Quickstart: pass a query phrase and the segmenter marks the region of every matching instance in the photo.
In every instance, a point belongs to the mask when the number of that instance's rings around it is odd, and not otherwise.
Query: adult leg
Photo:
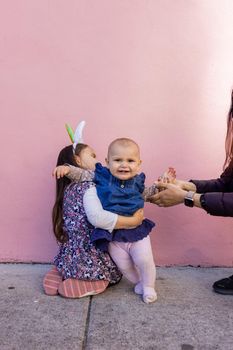
[[[118,242],[114,241],[109,243],[109,248],[108,246],[109,253],[113,260],[116,264],[119,269],[126,278],[134,284],[139,282],[140,278],[139,273],[131,257],[130,256],[129,251],[131,244],[132,243],[128,243]]]
[[[141,280],[135,287],[135,292],[138,294],[142,294],[144,302],[149,303],[153,302],[157,299],[157,295],[154,288],[155,286],[156,271],[149,235],[143,239],[132,244],[130,250],[130,254],[134,263],[138,268],[140,272]]]

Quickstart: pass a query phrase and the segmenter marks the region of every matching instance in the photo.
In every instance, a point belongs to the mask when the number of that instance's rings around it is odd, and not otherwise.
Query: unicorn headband
[[[66,129],[73,145],[73,152],[75,152],[76,146],[79,143],[83,143],[83,136],[82,138],[83,129],[85,125],[85,121],[81,121],[78,125],[75,131],[75,133],[72,128],[69,124],[65,124]]]

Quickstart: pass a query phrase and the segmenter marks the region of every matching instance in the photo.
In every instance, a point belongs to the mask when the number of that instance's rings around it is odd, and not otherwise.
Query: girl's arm
[[[77,167],[70,165],[61,165],[63,166],[58,166],[54,169],[53,173],[53,177],[54,176],[58,179],[62,177],[67,176],[70,180],[75,182],[92,181],[94,175],[93,171],[89,170],[85,170],[79,167]]]
[[[110,233],[114,229],[129,229],[137,226],[141,224],[143,220],[143,210],[141,209],[134,214],[133,216],[129,217],[121,216],[117,214],[104,210],[100,201],[97,195],[96,188],[93,186],[85,192],[83,200],[84,208],[89,222],[95,227],[96,227],[108,230]]]

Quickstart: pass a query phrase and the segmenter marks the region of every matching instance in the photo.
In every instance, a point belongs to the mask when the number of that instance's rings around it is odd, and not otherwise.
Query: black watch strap
[[[194,205],[194,199],[193,199],[195,192],[191,191],[188,191],[184,199],[184,204],[189,207],[193,207]]]

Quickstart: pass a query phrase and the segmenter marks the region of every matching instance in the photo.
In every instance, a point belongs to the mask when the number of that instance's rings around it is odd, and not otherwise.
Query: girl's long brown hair
[[[225,146],[226,156],[223,168],[226,169],[231,163],[233,167],[233,91],[232,89],[231,96],[231,104],[230,109],[228,113],[227,122],[227,132],[225,142]]]
[[[56,197],[54,207],[53,205],[52,215],[53,231],[57,240],[62,243],[66,242],[68,238],[66,233],[63,229],[63,199],[65,188],[69,185],[71,181],[66,177],[64,177],[56,180]],[[61,165],[68,164],[75,166],[78,164],[75,161],[73,151],[73,144],[62,149],[58,157],[57,162],[57,166]],[[79,143],[81,144],[77,144],[75,151],[75,155],[80,155],[81,151],[89,145]]]

